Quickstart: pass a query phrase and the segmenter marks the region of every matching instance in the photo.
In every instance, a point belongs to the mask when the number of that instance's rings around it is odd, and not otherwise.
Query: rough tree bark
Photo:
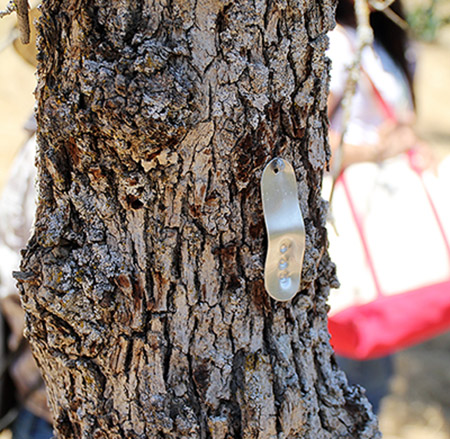
[[[326,145],[328,61],[325,57],[326,33],[333,25],[333,0],[244,0],[233,2],[222,0],[119,0],[44,0],[42,7],[37,97],[38,101],[40,194],[34,234],[26,250],[19,278],[27,320],[27,335],[46,381],[58,438],[203,438],[220,439],[243,438],[378,438],[377,423],[360,388],[350,388],[334,361],[326,325],[326,298],[335,273],[326,251],[325,205],[320,196],[321,177],[329,152]],[[292,161],[299,184],[301,208],[306,222],[307,243],[301,290],[292,302],[277,303],[269,299],[263,287],[263,267],[266,243],[259,185],[264,165],[277,155]]]

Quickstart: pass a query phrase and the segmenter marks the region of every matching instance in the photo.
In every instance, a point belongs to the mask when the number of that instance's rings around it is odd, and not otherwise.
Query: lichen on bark
[[[326,32],[333,26],[333,1],[268,1],[176,0],[146,1],[66,0],[59,3],[43,0],[40,26],[40,58],[37,94],[39,134],[39,201],[34,233],[25,252],[20,277],[23,304],[27,314],[27,334],[46,381],[58,438],[246,438],[378,438],[377,423],[360,388],[350,388],[334,361],[326,324],[326,297],[335,272],[326,252],[325,204],[320,195],[321,177],[328,158],[326,105],[328,72]],[[290,303],[276,303],[268,298],[263,285],[265,238],[259,183],[264,165],[277,155],[288,159],[295,168],[307,236],[301,290]]]

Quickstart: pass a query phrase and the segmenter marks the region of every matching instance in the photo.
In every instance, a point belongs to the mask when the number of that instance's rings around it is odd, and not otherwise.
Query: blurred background
[[[397,354],[395,375],[392,381],[390,394],[383,400],[380,418],[380,424],[384,439],[450,439],[450,333]],[[414,41],[417,58],[416,89],[418,116],[417,130],[431,145],[437,156],[442,159],[450,153],[450,0],[404,0]],[[16,153],[27,137],[23,127],[32,112],[34,104],[33,92],[35,85],[34,68],[19,55],[11,43],[15,15],[0,19],[0,191],[8,175],[8,170]],[[0,0],[0,10],[5,8],[8,0]],[[7,432],[0,439],[7,439]]]

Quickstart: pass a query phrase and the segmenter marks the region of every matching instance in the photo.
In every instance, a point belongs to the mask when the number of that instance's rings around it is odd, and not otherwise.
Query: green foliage
[[[432,1],[426,2],[416,7],[407,15],[407,20],[413,34],[417,39],[428,42],[433,42],[436,38],[439,30],[444,26],[450,24],[450,16],[442,16],[437,9],[439,0],[430,0]]]

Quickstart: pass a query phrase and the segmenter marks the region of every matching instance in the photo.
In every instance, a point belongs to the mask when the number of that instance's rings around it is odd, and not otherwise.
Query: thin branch
[[[14,0],[10,0],[7,5],[5,10],[0,10],[0,18],[2,18],[5,16],[9,15],[13,12],[14,12],[16,8],[15,6],[15,2]]]
[[[406,20],[401,17],[394,11],[390,8],[388,8],[383,11],[386,16],[398,26],[404,30],[406,30],[405,31],[409,29],[409,26]]]
[[[382,1],[378,0],[369,0],[369,4],[375,9],[382,12],[392,21],[397,25],[404,30],[408,30],[409,27],[407,21],[394,12],[390,7],[395,0],[386,0]]]
[[[29,18],[28,14],[29,8],[28,0],[10,0],[5,10],[0,12],[0,19],[7,15],[9,15],[14,11],[16,11],[17,19],[17,26],[19,30],[21,42],[24,44],[28,44],[30,40],[30,27]]]
[[[354,60],[348,71],[348,76],[341,105],[343,110],[342,125],[342,129],[338,147],[334,153],[331,170],[332,184],[329,200],[329,221],[336,231],[332,210],[332,201],[336,182],[343,169],[343,160],[344,138],[346,134],[350,120],[352,104],[361,69],[362,51],[373,43],[373,31],[370,25],[370,12],[367,0],[355,0],[354,4],[357,27],[357,43]]]
[[[354,4],[356,19],[357,42],[354,61],[349,68],[348,72],[349,74],[347,80],[341,105],[343,110],[342,125],[342,129],[338,147],[334,153],[331,170],[332,184],[329,200],[329,205],[328,220],[335,230],[336,234],[338,234],[335,223],[332,210],[332,203],[336,182],[343,169],[343,158],[344,140],[350,121],[352,104],[361,70],[361,65],[362,53],[364,49],[372,44],[374,39],[373,32],[370,23],[370,13],[368,0],[355,0]]]
[[[369,4],[374,8],[379,11],[382,11],[388,8],[393,4],[395,0],[369,0]]]
[[[342,121],[342,130],[339,145],[334,154],[333,165],[331,171],[333,178],[333,189],[335,182],[342,170],[343,151],[344,139],[350,120],[352,103],[360,73],[361,59],[364,48],[371,45],[373,41],[373,32],[369,20],[370,11],[366,0],[355,0],[355,12],[357,24],[357,44],[354,61],[349,68],[348,76],[342,101],[343,116]],[[333,190],[330,197],[331,202]]]
[[[28,44],[30,40],[30,27],[29,18],[28,14],[29,8],[28,0],[16,0],[16,9],[18,25],[19,30],[20,34],[20,37],[22,44]]]

